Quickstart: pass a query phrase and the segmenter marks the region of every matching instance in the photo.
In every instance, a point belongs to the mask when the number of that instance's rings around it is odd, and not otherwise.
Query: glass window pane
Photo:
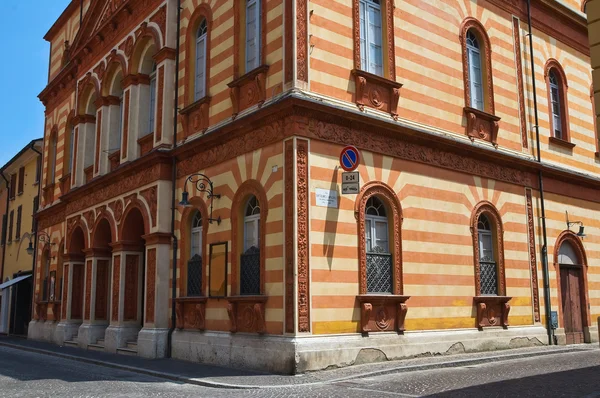
[[[367,51],[366,47],[367,37],[365,21],[366,20],[365,9],[365,5],[363,2],[359,2],[360,26],[360,45],[361,65],[361,69],[367,70]]]

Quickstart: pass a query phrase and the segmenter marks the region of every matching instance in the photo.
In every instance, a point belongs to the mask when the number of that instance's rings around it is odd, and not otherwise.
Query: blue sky
[[[3,39],[1,47],[3,56],[0,66],[0,167],[8,161],[30,141],[43,136],[44,118],[44,107],[37,97],[46,85],[48,77],[49,43],[42,38],[71,0],[34,0],[30,1],[14,0],[0,0],[0,35]]]

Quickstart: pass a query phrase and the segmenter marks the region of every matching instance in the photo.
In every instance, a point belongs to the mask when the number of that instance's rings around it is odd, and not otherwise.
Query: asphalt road
[[[0,346],[0,397],[233,397],[373,397],[420,397],[424,396],[453,397],[600,397],[600,350],[586,350],[574,353],[550,355],[471,366],[392,374],[346,381],[340,383],[250,390],[237,390],[219,389],[179,383],[139,374]]]

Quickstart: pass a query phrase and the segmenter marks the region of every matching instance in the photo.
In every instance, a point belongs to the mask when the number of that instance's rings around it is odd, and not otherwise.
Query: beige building
[[[2,283],[0,287],[2,294],[2,303],[0,313],[0,333],[21,334],[27,334],[27,328],[31,315],[31,305],[32,287],[31,278],[34,261],[32,255],[28,253],[28,247],[37,243],[31,234],[34,229],[32,216],[37,209],[39,202],[38,198],[42,143],[42,139],[35,139],[28,144],[0,170],[5,183],[8,187],[8,204],[2,203],[6,208],[6,212],[3,218],[1,242],[3,246],[2,261]]]

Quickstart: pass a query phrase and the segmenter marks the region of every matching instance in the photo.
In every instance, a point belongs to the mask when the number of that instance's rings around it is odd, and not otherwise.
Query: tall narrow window
[[[471,95],[471,100],[470,107],[483,111],[484,110],[483,89],[482,83],[483,77],[481,62],[480,44],[472,30],[468,30],[466,39],[468,59],[469,81],[470,85],[469,88]]]
[[[203,245],[202,238],[203,234],[202,225],[202,217],[200,212],[196,211],[191,223],[190,240],[190,259],[187,266],[187,296],[198,296],[202,295],[202,259]]]
[[[200,23],[197,34],[196,42],[195,87],[195,99],[196,101],[202,98],[206,95],[206,65],[207,43],[207,20],[203,19]]]
[[[67,165],[68,168],[68,172],[71,173],[73,169],[74,152],[75,148],[74,149],[75,139],[75,126],[71,125],[70,129],[69,154]]]
[[[483,214],[479,216],[478,223],[479,258],[480,268],[480,283],[481,295],[498,295],[498,279],[497,266],[494,245],[493,233],[490,222],[486,215]]]
[[[116,148],[114,149],[120,149],[123,135],[124,121],[124,94],[122,91],[119,97],[119,116],[118,133],[119,131],[118,137],[115,144],[116,144]]]
[[[18,194],[22,194],[24,189],[25,172],[25,168],[24,167],[20,167],[18,175],[19,175],[18,180]]]
[[[259,233],[260,229],[260,205],[256,196],[251,196],[246,203],[244,215],[243,238],[243,245],[244,250],[240,257],[240,295],[260,295],[260,248],[259,250],[260,237]]]
[[[382,29],[382,24],[380,0],[359,0],[360,36],[360,47],[361,69],[374,74],[382,76],[383,72]]]
[[[48,180],[47,185],[51,185],[55,183],[56,164],[57,142],[57,134],[52,134],[50,141],[49,151],[48,174]]]
[[[367,274],[367,293],[387,293],[392,294],[393,290],[392,280],[393,280],[392,256],[389,246],[389,229],[386,209],[381,200],[373,195],[367,202],[365,210],[365,230],[366,238]]]
[[[555,138],[563,139],[562,124],[561,107],[561,103],[559,83],[558,79],[554,71],[550,71],[549,76],[550,97],[552,117],[553,119],[553,134]]]
[[[9,199],[15,199],[16,195],[17,187],[17,174],[12,174],[11,177],[9,191]]]
[[[6,214],[5,213],[2,217],[2,231],[1,240],[0,242],[3,246],[6,242],[7,234],[7,226],[8,218]]]
[[[155,124],[156,102],[156,88],[157,84],[156,73],[156,63],[154,63],[152,68],[152,72],[150,76],[150,96],[149,107],[150,105],[149,114],[149,118],[148,129],[147,134],[152,134],[155,130]]]
[[[35,182],[36,184],[40,182],[41,166],[41,159],[42,161],[41,155],[38,155],[36,159],[36,169]]]
[[[261,13],[259,0],[247,0],[246,5],[246,41],[245,45],[246,67],[246,73],[256,68],[260,65],[261,48],[260,47],[261,37],[260,32],[261,28],[260,23],[260,17]]]

